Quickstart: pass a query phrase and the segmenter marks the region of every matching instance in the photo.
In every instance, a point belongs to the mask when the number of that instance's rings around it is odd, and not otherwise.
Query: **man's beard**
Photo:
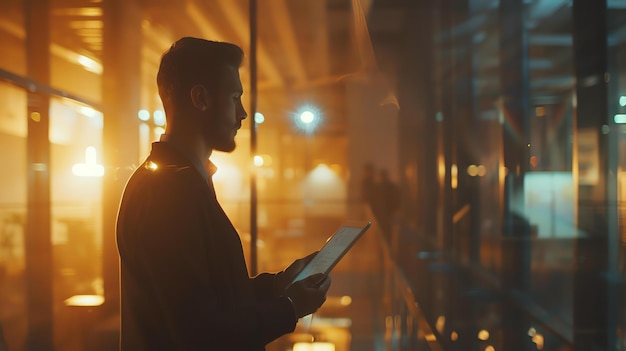
[[[211,148],[218,151],[225,152],[230,152],[234,151],[236,147],[236,143],[232,134],[222,133],[214,126],[206,126],[208,127],[205,131],[205,136],[208,143]]]

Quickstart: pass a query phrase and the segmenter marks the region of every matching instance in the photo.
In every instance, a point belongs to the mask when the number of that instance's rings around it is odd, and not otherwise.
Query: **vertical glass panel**
[[[27,132],[27,95],[25,91],[9,84],[0,82],[0,150],[0,163],[2,167],[2,176],[0,180],[0,349],[4,347],[9,350],[21,350],[26,339],[26,308],[24,236],[27,194],[26,140]]]
[[[615,151],[617,155],[618,223],[618,237],[609,239],[609,247],[618,249],[616,262],[611,264],[610,268],[619,283],[616,287],[616,293],[619,297],[616,303],[617,308],[616,325],[616,350],[626,350],[626,287],[625,283],[626,279],[626,173],[626,34],[626,0],[608,1],[607,21],[608,25],[608,58],[611,77],[608,94],[608,109],[610,116],[613,120],[617,142]]]
[[[23,0],[9,0],[0,2],[0,48],[2,52],[0,56],[0,68],[19,75],[26,75],[26,61],[25,38],[23,4]]]
[[[577,200],[576,196],[577,188],[572,171],[573,133],[574,122],[573,113],[574,72],[571,25],[572,21],[571,4],[566,1],[537,1],[528,5],[527,35],[529,55],[527,65],[529,74],[530,94],[530,105],[528,109],[529,142],[528,169],[524,181],[525,216],[531,227],[530,262],[530,298],[553,318],[555,330],[570,334],[572,325],[574,246],[578,233],[576,221]],[[564,330],[556,326],[568,326]]]
[[[75,339],[82,329],[75,326],[85,322],[77,319],[77,307],[86,304],[98,305],[102,303],[103,290],[102,273],[102,178],[104,171],[101,160],[103,115],[91,107],[67,99],[52,98],[50,104],[50,126],[49,135],[51,146],[51,215],[53,255],[53,300],[57,308],[54,315],[55,343],[61,345]],[[76,295],[92,295],[92,300],[76,299]]]
[[[84,2],[81,7],[75,3],[59,0],[50,0],[51,11],[50,16],[51,43],[50,48],[50,85],[72,94],[76,95],[94,102],[99,102],[101,98],[101,85],[102,63],[101,59],[102,43],[102,2]]]
[[[474,119],[477,137],[471,139],[478,151],[474,155],[476,162],[468,168],[458,169],[459,177],[471,177],[478,180],[480,213],[479,248],[478,260],[481,266],[492,273],[496,273],[499,266],[499,248],[502,223],[501,218],[500,188],[502,168],[501,151],[503,147],[502,142],[502,115],[500,109],[500,82],[498,78],[500,33],[498,26],[498,8],[486,1],[475,1],[472,13],[473,21],[479,24],[471,34],[473,49],[472,70],[475,74],[473,86],[475,98],[476,112]]]

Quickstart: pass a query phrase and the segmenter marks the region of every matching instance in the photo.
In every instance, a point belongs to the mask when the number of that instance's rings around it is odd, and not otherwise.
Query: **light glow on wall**
[[[75,306],[92,307],[99,306],[103,304],[105,300],[103,296],[99,295],[75,295],[63,301],[66,306]]]
[[[103,70],[103,68],[102,64],[98,62],[93,59],[83,55],[78,55],[77,60],[78,63],[83,66],[86,70],[97,74],[101,74]]]

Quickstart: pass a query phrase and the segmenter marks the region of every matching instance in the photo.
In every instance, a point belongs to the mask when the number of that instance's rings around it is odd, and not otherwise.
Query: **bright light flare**
[[[313,123],[315,119],[315,114],[314,116],[313,112],[306,110],[307,111],[303,111],[300,115],[300,119],[303,123],[308,124]]]
[[[490,335],[488,331],[483,329],[479,331],[477,336],[479,340],[485,341],[489,339]]]
[[[260,167],[264,165],[264,161],[262,156],[259,155],[255,155],[253,158],[253,162],[255,166]]]
[[[87,70],[94,73],[101,74],[103,70],[103,68],[102,64],[96,61],[95,60],[83,55],[78,55],[77,60],[77,62],[81,65]]]
[[[312,134],[320,123],[321,119],[321,111],[315,107],[311,105],[305,105],[294,114],[293,118],[295,123],[298,128],[308,134]]]
[[[76,164],[72,167],[72,171],[74,175],[78,176],[87,177],[102,177],[104,174],[104,167],[96,162],[96,148],[91,146],[86,148],[85,153],[85,163],[80,163]]]

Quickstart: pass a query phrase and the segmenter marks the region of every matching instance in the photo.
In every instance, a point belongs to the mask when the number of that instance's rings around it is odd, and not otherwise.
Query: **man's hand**
[[[326,300],[326,294],[331,284],[331,280],[329,276],[320,273],[308,277],[292,284],[286,289],[284,295],[290,298],[293,303],[296,316],[300,318],[315,312]]]
[[[301,258],[295,261],[288,267],[282,272],[278,273],[274,280],[274,292],[276,296],[284,295],[285,291],[289,285],[293,280],[300,272],[313,258],[318,252],[316,251],[303,258]]]

